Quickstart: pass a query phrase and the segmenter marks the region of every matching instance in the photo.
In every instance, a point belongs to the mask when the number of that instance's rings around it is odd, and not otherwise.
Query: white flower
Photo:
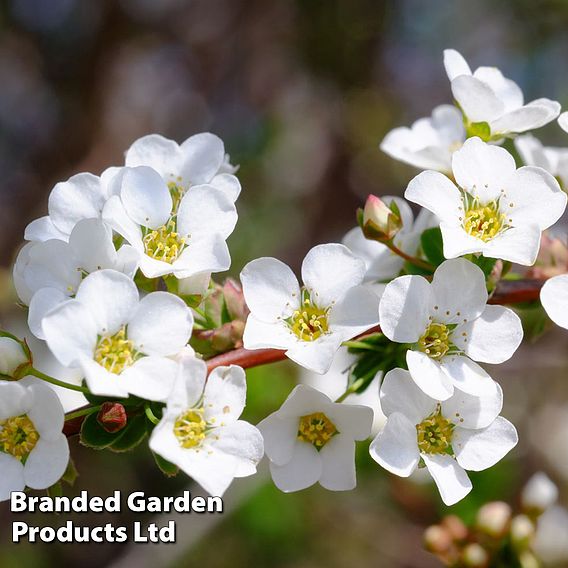
[[[203,361],[190,357],[185,357],[180,364],[178,376],[161,420],[152,433],[149,444],[152,451],[176,465],[203,487],[209,494],[221,496],[235,477],[246,477],[254,474],[258,463],[263,455],[263,441],[259,430],[247,422],[238,419],[243,411],[246,399],[246,385],[245,372],[238,366],[218,367],[206,378],[206,365]]]
[[[385,244],[365,238],[360,227],[354,227],[343,238],[343,244],[349,248],[353,254],[365,262],[366,270],[364,279],[365,283],[389,281],[400,274],[405,261],[398,255],[389,249]],[[386,196],[381,199],[388,205],[394,201],[400,210],[403,227],[395,236],[393,240],[394,244],[404,252],[412,256],[417,254],[420,243],[420,237],[423,231],[437,225],[437,218],[426,209],[422,209],[415,220],[411,208],[404,199],[393,196]]]
[[[212,133],[204,132],[192,136],[180,145],[174,141],[157,134],[147,135],[135,141],[126,152],[125,166],[129,167],[146,166],[151,167],[160,174],[172,191],[177,193],[181,197],[190,186],[206,184],[213,186],[221,190],[234,202],[238,198],[241,188],[239,181],[233,173],[238,169],[230,164],[229,157],[225,152],[223,141]]]
[[[560,567],[568,561],[568,510],[561,506],[554,506],[549,509],[542,515],[538,518],[536,535],[534,543],[534,549],[540,560],[548,565]]]
[[[82,219],[100,218],[105,204],[108,199],[116,190],[113,180],[120,169],[112,167],[104,171],[99,177],[89,173],[80,173],[73,176],[66,181],[57,183],[51,192],[48,201],[48,209],[49,215],[32,221],[26,228],[24,238],[29,241],[44,241],[52,239],[57,239],[67,241],[75,225]]]
[[[430,169],[446,173],[451,173],[451,158],[453,153],[461,147],[466,138],[466,134],[462,114],[459,109],[451,105],[440,105],[433,110],[431,117],[418,119],[411,127],[399,127],[390,131],[381,142],[380,149],[391,157],[420,169]]]
[[[273,480],[277,487],[285,492],[302,490],[318,482],[325,488],[334,491],[350,490],[356,486],[355,458],[355,442],[369,438],[373,417],[372,410],[368,407],[335,403],[323,393],[304,385],[297,385],[280,408],[258,424],[264,440],[265,452],[270,461],[270,469]]]
[[[521,497],[523,507],[541,512],[545,511],[557,501],[559,492],[557,487],[544,472],[538,472],[532,476],[523,489]]]
[[[480,67],[473,72],[461,54],[451,48],[444,51],[444,63],[454,97],[470,124],[487,123],[490,129],[486,139],[498,139],[509,135],[539,128],[557,118],[560,112],[560,103],[542,98],[524,104],[523,92],[515,82],[503,76],[500,70],[494,67]]]
[[[342,342],[359,334],[376,324],[378,297],[369,289],[361,285],[366,270],[363,261],[356,258],[345,246],[338,244],[326,244],[313,247],[304,259],[302,266],[303,287],[300,286],[292,270],[279,260],[272,258],[261,258],[248,263],[240,274],[246,302],[251,312],[246,323],[243,340],[246,349],[276,348],[286,350],[286,355],[300,365],[319,373],[325,373],[330,367],[335,353]]]
[[[563,187],[568,187],[568,148],[546,147],[535,137],[531,134],[521,136],[517,137],[514,141],[515,146],[525,164],[529,166],[537,166],[544,169],[561,181]]]
[[[140,269],[149,279],[173,273],[178,278],[185,278],[201,274],[227,270],[230,265],[230,256],[225,240],[232,232],[236,224],[237,214],[232,197],[225,191],[211,185],[193,185],[183,192],[170,188],[159,173],[147,166],[124,167],[115,178],[113,183],[120,189],[105,204],[103,218],[134,247],[139,256]]]
[[[356,357],[348,352],[347,347],[341,347],[338,351],[328,372],[323,375],[302,369],[300,375],[300,382],[323,393],[334,401],[346,391],[349,368],[356,362]],[[385,417],[381,410],[377,394],[383,373],[379,371],[363,392],[350,394],[341,403],[368,406],[373,410],[373,416],[372,433],[376,434],[384,423]]]
[[[131,246],[124,245],[116,252],[110,227],[100,219],[92,218],[78,221],[69,235],[69,241],[54,239],[41,242],[26,243],[17,257],[13,272],[14,282],[20,301],[29,306],[28,323],[31,331],[37,338],[44,339],[41,322],[45,314],[52,308],[75,295],[82,280],[89,273],[106,268],[117,270],[133,278],[137,269],[138,255]]]
[[[568,112],[564,112],[559,116],[558,121],[559,126],[565,131],[568,132]]]
[[[540,293],[540,300],[549,317],[558,325],[568,330],[568,274],[564,274],[548,279],[544,284]]]
[[[485,305],[488,298],[484,275],[480,268],[465,259],[456,259],[443,262],[436,270],[431,283],[421,276],[409,275],[400,277],[388,284],[381,299],[379,310],[381,330],[392,341],[412,344],[406,355],[407,364],[413,379],[424,392],[437,400],[447,400],[454,392],[454,387],[473,395],[479,395],[494,389],[493,380],[475,361],[497,364],[508,360],[520,345],[523,335],[520,319],[512,310],[502,306]]]
[[[566,206],[567,197],[554,177],[541,168],[528,166],[517,169],[513,158],[505,149],[484,143],[478,137],[467,139],[461,149],[454,153],[452,161],[453,174],[458,187],[442,173],[431,171],[422,172],[411,181],[405,193],[406,198],[432,211],[440,220],[445,258],[452,258],[471,253],[482,253],[485,257],[498,258],[525,265],[533,265],[538,254],[541,232],[556,222],[561,216]]]
[[[517,432],[511,423],[499,416],[502,406],[502,391],[497,383],[492,383],[493,388],[481,397],[475,397],[458,391],[448,400],[439,402],[425,395],[414,383],[409,372],[402,369],[394,369],[385,376],[381,390],[381,406],[387,418],[386,426],[371,443],[370,454],[382,467],[401,477],[409,477],[422,460],[436,483],[445,505],[453,505],[471,492],[472,486],[465,470],[480,471],[491,467],[506,455],[518,442]]]
[[[177,365],[170,357],[176,355],[187,343],[191,334],[193,318],[190,310],[180,298],[165,292],[152,292],[140,300],[138,291],[133,281],[123,274],[112,270],[101,270],[88,275],[80,285],[75,298],[55,307],[44,317],[42,327],[48,346],[62,365],[69,367],[79,367],[84,374],[88,387],[94,394],[122,397],[131,394],[150,400],[164,401],[171,391],[175,378]]]
[[[8,377],[12,376],[18,367],[28,362],[28,357],[23,348],[21,343],[7,336],[0,336],[0,380],[2,375]]]
[[[67,439],[62,433],[64,421],[64,411],[57,396],[47,385],[25,379],[16,383],[0,383],[0,501],[9,499],[11,491],[23,491],[26,486],[35,489],[45,489],[56,483],[65,472],[69,459],[69,449]]]

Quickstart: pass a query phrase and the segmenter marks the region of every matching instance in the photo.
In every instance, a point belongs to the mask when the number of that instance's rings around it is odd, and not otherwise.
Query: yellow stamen
[[[424,420],[416,426],[417,432],[418,445],[420,452],[428,454],[438,454],[447,453],[451,448],[454,424],[445,418],[440,413],[440,407],[436,412]]]
[[[27,458],[34,448],[39,439],[39,435],[32,421],[25,414],[0,421],[0,451],[11,455],[21,461]]]
[[[331,438],[339,432],[333,423],[324,413],[318,412],[309,415],[301,416],[297,436],[299,440],[310,443],[319,450],[324,447]]]
[[[452,345],[450,339],[451,331],[445,324],[432,322],[418,341],[418,346],[419,350],[425,353],[430,357],[434,359],[441,359],[451,349]]]
[[[181,447],[187,449],[197,447],[202,443],[206,436],[205,432],[207,427],[207,424],[204,418],[204,407],[192,409],[185,412],[178,417],[174,425],[174,433]]]
[[[288,321],[288,324],[294,334],[300,339],[304,341],[314,341],[329,330],[328,318],[329,308],[322,309],[315,305],[308,293],[304,290],[303,295],[303,301],[301,307],[295,311],[292,316]]]
[[[478,198],[474,198],[470,203],[466,203],[465,217],[463,221],[464,230],[470,235],[485,242],[491,241],[496,236],[508,227],[505,214],[500,212],[498,199],[485,204],[481,204]]]
[[[150,231],[144,236],[143,241],[145,248],[146,254],[151,257],[164,262],[173,263],[179,256],[185,247],[187,238],[180,235],[176,230],[176,223],[173,217],[168,222],[160,228]]]
[[[95,361],[105,368],[108,371],[114,374],[119,374],[126,368],[132,365],[137,359],[139,355],[134,346],[134,343],[126,337],[126,328],[123,326],[115,335],[101,337],[98,341],[95,351],[94,356]]]

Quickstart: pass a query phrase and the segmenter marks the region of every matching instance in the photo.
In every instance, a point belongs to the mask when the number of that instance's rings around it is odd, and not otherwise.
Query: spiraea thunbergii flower
[[[123,167],[112,182],[117,186],[116,193],[105,204],[103,217],[117,233],[123,236],[138,253],[140,269],[149,279],[171,274],[180,279],[227,270],[230,265],[230,255],[225,240],[232,232],[238,219],[233,197],[227,192],[208,184],[193,185],[181,193],[169,186],[157,171],[147,166]]]
[[[532,133],[517,137],[514,141],[515,147],[520,155],[525,165],[541,167],[557,178],[561,184],[563,188],[568,188],[568,147],[556,147],[544,146]]]
[[[403,221],[396,201],[392,199],[389,204],[374,195],[369,195],[367,199],[362,213],[361,222],[361,228],[365,237],[371,240],[375,240],[380,242],[389,241],[393,239],[403,226]]]
[[[517,444],[518,438],[516,430],[510,422],[499,416],[502,406],[502,391],[497,383],[492,383],[492,389],[478,397],[458,391],[446,401],[438,401],[424,394],[416,385],[407,370],[395,369],[386,374],[380,393],[382,410],[387,417],[386,425],[370,445],[370,453],[374,460],[387,470],[402,477],[409,477],[422,462],[427,468],[435,481],[445,505],[452,505],[465,497],[473,488],[465,470],[480,471],[489,468],[499,461]]]
[[[380,149],[388,155],[395,159],[420,169],[430,169],[444,173],[451,173],[451,158],[453,153],[461,147],[466,138],[466,134],[461,111],[454,106],[450,105],[440,105],[433,110],[431,117],[422,118],[413,123],[411,127],[398,127],[390,131],[381,142]]]
[[[428,395],[437,400],[445,400],[452,396],[455,388],[474,395],[479,395],[494,389],[493,380],[476,362],[501,363],[509,359],[521,343],[523,332],[519,317],[511,310],[502,306],[486,305],[488,297],[484,275],[480,268],[465,259],[446,260],[436,270],[431,283],[421,276],[413,275],[401,276],[387,285],[380,302],[379,310],[381,330],[391,341],[412,344],[405,357],[413,380]]]
[[[540,299],[543,306],[551,320],[561,327],[568,329],[568,274],[563,274],[549,279],[545,283],[540,292]]]
[[[452,167],[455,183],[441,173],[433,171],[422,172],[411,181],[405,193],[407,199],[430,210],[439,218],[443,241],[444,256],[449,259],[472,253],[481,253],[487,257],[502,259],[524,265],[532,265],[537,257],[541,232],[555,223],[565,211],[567,197],[553,176],[540,167],[527,166],[517,169],[513,157],[504,149],[484,142],[475,137],[466,141],[461,149],[453,154]]]
[[[122,397],[132,394],[148,400],[165,401],[171,390],[177,373],[177,363],[170,358],[182,350],[189,340],[193,324],[193,314],[180,298],[165,292],[153,292],[140,299],[138,291],[133,281],[124,274],[111,270],[101,270],[88,275],[80,285],[75,298],[52,309],[43,319],[42,327],[49,348],[63,366],[81,368],[91,392],[95,394]]]
[[[298,385],[291,393],[281,407],[258,424],[264,440],[265,452],[270,461],[270,469],[273,480],[277,487],[285,492],[302,490],[318,482],[325,488],[334,491],[350,490],[356,486],[355,458],[355,442],[367,439],[370,435],[374,412],[368,406],[348,405],[334,402],[327,396],[319,391],[304,385]]]
[[[41,324],[44,315],[52,308],[75,295],[82,280],[86,275],[101,269],[113,269],[123,273],[132,278],[137,270],[138,256],[131,246],[123,244],[117,252],[113,243],[112,229],[99,218],[79,220],[70,233],[68,241],[54,239],[26,244],[19,253],[13,271],[14,284],[21,301],[29,307],[28,322],[31,332],[40,339],[44,339]]]
[[[63,407],[54,391],[39,381],[25,379],[16,383],[0,382],[0,501],[9,499],[11,491],[23,491],[25,487],[39,490],[48,488],[57,482],[65,472],[69,459],[69,449],[66,436],[62,432],[64,417]]]
[[[365,263],[351,253],[347,247],[339,244],[317,245],[309,251],[302,264],[302,277],[304,285],[300,287],[297,278],[288,266],[275,258],[262,258],[254,260],[246,265],[241,273],[244,296],[250,312],[246,322],[243,340],[245,349],[276,348],[286,350],[286,355],[295,362],[315,372],[324,373],[328,371],[334,356],[342,342],[355,336],[376,324],[378,299],[374,292],[361,284],[365,274]]]
[[[455,50],[447,48],[444,52],[444,65],[451,84],[452,93],[464,116],[464,120],[469,136],[480,136],[486,140],[497,140],[501,138],[541,127],[557,118],[561,108],[559,103],[545,98],[541,98],[525,104],[522,89],[513,81],[503,76],[500,70],[495,67],[479,67],[473,73],[463,56]]]
[[[235,477],[246,477],[256,473],[256,467],[263,455],[263,439],[257,428],[239,418],[245,406],[246,396],[246,379],[244,370],[237,366],[215,368],[207,378],[206,363],[193,357],[183,357],[179,366],[178,375],[161,420],[152,433],[150,440],[150,448],[163,458],[176,465],[212,495],[222,496]]]

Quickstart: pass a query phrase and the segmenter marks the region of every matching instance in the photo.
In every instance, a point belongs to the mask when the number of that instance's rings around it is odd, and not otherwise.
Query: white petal
[[[291,269],[287,265],[276,259],[264,257],[249,262],[243,269],[240,276],[247,305],[253,314],[264,321],[273,321],[280,317],[284,319],[291,316],[300,303],[300,288],[297,280]]]
[[[106,222],[118,233],[122,236],[133,246],[139,250],[143,251],[144,247],[142,240],[142,232],[140,226],[129,217],[119,196],[116,195],[109,198],[103,209],[102,218]]]
[[[206,381],[207,369],[205,362],[192,356],[182,356],[179,361],[178,374],[172,391],[167,402],[167,411],[176,417],[181,413],[188,409],[196,406],[202,397]]]
[[[30,253],[33,248],[37,246],[37,243],[29,242],[24,245],[20,250],[15,261],[12,273],[14,287],[19,298],[26,305],[28,305],[35,291],[36,290],[29,287],[25,280],[25,273],[30,261]]]
[[[36,445],[28,457],[24,469],[24,479],[27,486],[33,489],[45,489],[56,483],[62,476],[65,472],[69,461],[69,448],[66,436],[62,434],[53,440],[47,440],[40,437]]]
[[[463,468],[473,471],[481,471],[494,465],[504,457],[518,442],[518,437],[516,429],[508,420],[499,416],[486,428],[479,430],[471,430],[459,428],[454,429],[452,445],[458,462]]]
[[[121,380],[119,375],[111,373],[92,359],[92,352],[90,357],[82,356],[78,362],[84,374],[87,385],[92,394],[99,396],[120,397],[127,397],[129,393],[127,386],[124,381]]]
[[[213,134],[207,132],[194,135],[181,144],[182,161],[180,173],[184,182],[188,182],[194,184],[208,183],[218,171],[221,167],[225,158],[224,144],[220,138]]]
[[[432,288],[438,309],[434,309],[433,314],[437,321],[452,323],[459,323],[477,318],[485,308],[488,297],[483,271],[470,261],[463,259],[454,259],[443,262],[436,270],[433,277]]]
[[[75,298],[88,309],[97,326],[97,331],[102,335],[111,335],[115,333],[130,320],[138,305],[139,299],[139,293],[133,281],[125,275],[113,270],[101,270],[91,274],[84,279]]]
[[[338,403],[330,406],[327,412],[328,417],[335,425],[342,437],[352,440],[360,441],[365,440],[370,436],[373,419],[373,410],[367,406],[352,404],[342,404]]]
[[[263,436],[265,452],[270,461],[278,465],[284,465],[290,461],[297,441],[297,436],[299,425],[299,417],[283,417],[279,412],[275,412],[260,422],[257,426]]]
[[[559,114],[561,107],[558,102],[545,99],[539,99],[529,103],[522,107],[508,112],[492,121],[491,126],[491,131],[495,133],[524,132],[541,127],[555,119]]]
[[[297,339],[288,327],[286,323],[279,321],[271,323],[264,322],[258,319],[252,312],[247,318],[243,338],[243,344],[245,348],[251,350],[267,348],[280,349],[287,349],[296,343]]]
[[[151,168],[143,166],[126,169],[122,178],[121,199],[130,218],[139,225],[155,229],[165,225],[169,218],[172,208],[172,200],[169,189],[160,174]]]
[[[379,319],[382,331],[390,340],[402,343],[413,343],[417,341],[427,328],[430,311],[434,301],[430,283],[422,276],[407,275],[397,278],[387,285],[381,299],[379,307]]]
[[[170,177],[177,176],[181,161],[181,152],[177,143],[162,136],[157,134],[152,134],[140,138],[134,142],[126,152],[125,163],[127,167],[147,166],[152,168],[162,175],[168,182]]]
[[[442,369],[439,363],[430,358],[427,354],[418,351],[408,350],[406,354],[406,359],[409,371],[413,380],[420,389],[428,396],[438,401],[446,400],[454,393],[454,387],[450,378]]]
[[[503,102],[498,98],[491,87],[479,79],[468,75],[461,75],[452,80],[451,85],[452,92],[455,99],[470,122],[489,122],[501,116],[505,109]]]
[[[312,485],[320,479],[322,472],[322,460],[316,448],[311,444],[299,441],[295,444],[292,457],[289,462],[283,465],[278,465],[272,462],[270,464],[270,471],[275,485],[282,491],[286,493],[304,489]]]
[[[328,396],[317,390],[306,385],[300,384],[295,387],[282,405],[278,412],[281,417],[286,418],[292,417],[298,419],[302,416],[320,411],[324,408],[328,407],[332,402]]]
[[[205,273],[215,273],[222,272],[230,268],[231,260],[228,247],[223,237],[219,234],[214,234],[199,238],[191,238],[180,256],[174,263],[172,267],[175,276],[180,279],[201,275]],[[162,274],[171,272],[171,268],[166,272],[161,272]],[[153,260],[146,256],[144,260]],[[160,265],[167,264],[160,262]],[[148,272],[144,268],[143,272]],[[153,261],[157,265],[157,261]]]
[[[234,202],[226,193],[210,185],[192,186],[184,195],[179,206],[177,218],[177,229],[181,235],[190,235],[195,238],[217,234],[226,239],[233,231],[238,218]]]
[[[244,371],[241,367],[234,365],[227,367],[217,367],[212,371],[207,380],[204,393],[204,400],[205,416],[207,420],[214,420],[216,425],[222,425],[236,422],[242,413],[246,402],[246,376]]]
[[[33,404],[27,414],[42,439],[51,440],[55,440],[60,436],[64,423],[64,409],[55,391],[46,384],[39,382],[35,382],[28,387],[33,394],[34,399]]]
[[[193,325],[193,315],[185,303],[178,297],[166,292],[153,292],[144,297],[139,303],[135,313],[128,323],[128,338],[132,340],[138,350],[149,355],[161,355],[165,356],[174,355],[186,345],[190,338]]]
[[[0,381],[0,420],[5,420],[12,417],[27,413],[33,404],[33,392],[26,388],[19,382],[14,382]]]
[[[82,356],[92,358],[97,338],[97,326],[88,309],[77,300],[71,300],[54,308],[43,319],[42,326],[43,334],[51,351],[63,366],[76,366]]]
[[[553,170],[550,164],[543,144],[535,137],[531,134],[527,134],[525,135],[519,136],[514,139],[514,144],[517,151],[519,153],[524,164],[530,166],[539,166],[549,171]]]
[[[502,390],[497,382],[492,381],[492,389],[479,396],[470,395],[456,389],[453,396],[442,403],[442,415],[453,422],[459,427],[469,429],[475,429],[484,428],[493,422],[501,411],[503,403],[503,395]]]
[[[0,471],[2,471],[2,476],[0,479],[0,502],[3,501],[9,500],[11,492],[22,491],[25,489],[25,484],[23,472],[23,466],[21,462],[11,455],[0,452]]]
[[[167,262],[158,260],[145,254],[139,254],[139,266],[141,271],[146,277],[152,279],[174,273],[174,266]],[[187,266],[185,262],[183,266]],[[186,271],[190,274],[190,271]]]
[[[506,193],[503,198],[505,213],[512,221],[514,226],[520,226],[526,224],[536,224],[543,230],[554,224],[562,215],[566,207],[567,195],[561,189],[557,181],[550,173],[539,167],[527,166],[519,169],[503,187]]]
[[[477,137],[467,139],[462,148],[453,154],[452,167],[455,178],[458,185],[472,195],[479,197],[482,203],[495,199],[501,195],[501,191],[516,172],[516,165],[513,156],[503,148],[483,142]]]
[[[501,306],[487,306],[480,317],[460,327],[455,333],[455,344],[465,351],[468,356],[475,361],[497,364],[506,361],[511,358],[523,339],[523,331],[520,319],[511,309]]]
[[[445,356],[441,363],[442,370],[448,377],[453,382],[453,386],[469,394],[480,396],[494,391],[493,379],[475,362],[465,356],[455,355],[457,356]]]
[[[559,116],[558,121],[559,126],[565,131],[568,132],[568,112],[564,112]]]
[[[69,234],[77,222],[82,219],[95,218],[100,217],[105,200],[99,178],[89,173],[81,173],[71,177],[68,181],[56,184],[51,193],[48,202],[49,214],[53,223],[59,231]]]
[[[471,75],[471,70],[467,62],[457,50],[451,49],[444,49],[444,66],[449,80],[451,81],[461,75]]]
[[[540,297],[542,304],[548,315],[556,324],[568,330],[568,275],[559,275],[546,281],[540,292]]]
[[[112,231],[109,225],[97,218],[98,219],[87,219],[79,221],[73,229],[69,238],[69,247],[73,252],[77,259],[78,268],[84,269],[88,273],[105,268],[113,268],[116,262],[117,253],[116,253],[112,239]]]
[[[54,225],[50,216],[44,216],[29,223],[25,229],[24,235],[24,239],[28,241],[38,241],[43,242],[52,239],[64,240],[65,242],[68,238],[68,234],[61,231]]]
[[[341,435],[336,435],[321,449],[320,454],[322,465],[322,471],[319,483],[325,488],[332,491],[343,491],[355,489],[356,485],[355,451],[356,445],[353,440]]]
[[[125,389],[131,394],[147,400],[164,402],[167,399],[172,391],[178,370],[178,364],[174,361],[165,357],[151,356],[147,357],[143,357],[122,372],[115,380],[120,383],[121,388]]]
[[[517,227],[512,227],[483,245],[482,252],[485,257],[496,258],[527,266],[533,265],[537,257],[540,243],[541,231],[537,224],[527,224]]]
[[[339,348],[344,337],[328,333],[313,341],[296,341],[286,352],[286,356],[298,364],[308,369],[321,374],[325,373],[329,370],[335,354]]]
[[[329,325],[331,330],[339,332],[345,339],[349,339],[365,331],[378,323],[379,319],[378,307],[379,303],[379,299],[373,290],[366,286],[361,285],[349,289],[345,296],[334,305],[329,314]]]
[[[426,171],[419,174],[411,180],[405,192],[404,196],[408,200],[424,207],[436,215],[442,221],[446,221],[451,224],[458,224],[458,219],[461,214],[462,200],[460,192],[453,182],[443,174],[433,171]]]
[[[116,259],[113,268],[116,270],[125,274],[130,278],[134,278],[135,273],[138,269],[139,260],[140,256],[138,251],[133,247],[129,245],[122,245],[118,251],[117,250]]]
[[[449,506],[454,504],[461,500],[471,491],[473,486],[466,473],[452,456],[441,454],[433,454],[431,455],[423,454],[422,457],[439,490],[442,499],[445,504]]]
[[[212,186],[220,190],[231,199],[231,201],[235,202],[239,196],[241,191],[241,184],[236,176],[228,173],[222,173],[215,176],[209,183]]]
[[[313,291],[312,299],[321,307],[326,307],[339,300],[352,287],[362,283],[365,273],[365,266],[363,261],[353,255],[349,249],[343,245],[332,243],[313,247],[306,256],[302,264],[302,279],[308,290]]]
[[[384,378],[380,390],[380,403],[382,411],[387,417],[394,413],[401,413],[415,424],[419,423],[426,417],[432,414],[435,410],[437,405],[437,401],[426,395],[416,384],[413,380],[409,371],[399,368],[395,368],[388,372]]]
[[[514,81],[503,76],[502,72],[497,67],[479,67],[472,75],[488,85],[503,103],[506,111],[514,110],[523,105],[524,101],[522,90]]]
[[[401,413],[394,413],[389,416],[383,429],[370,444],[369,452],[372,458],[383,467],[392,473],[402,477],[409,477],[417,467],[420,457],[418,447],[416,426]]]
[[[442,222],[440,226],[443,242],[443,253],[446,258],[451,259],[464,255],[479,252],[485,247],[484,242],[468,234],[461,225],[452,225]]]
[[[211,272],[203,272],[190,277],[178,279],[178,293],[183,296],[195,295],[198,296],[204,296],[208,288],[211,281]]]

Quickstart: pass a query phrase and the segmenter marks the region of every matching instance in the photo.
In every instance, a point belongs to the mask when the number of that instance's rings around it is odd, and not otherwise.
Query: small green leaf
[[[468,259],[479,267],[483,271],[485,276],[488,277],[491,273],[498,259],[489,258],[482,256],[468,255]]]
[[[126,426],[120,433],[122,434],[112,443],[108,447],[111,451],[120,453],[132,450],[142,442],[147,435],[146,424],[146,419],[144,415],[137,415],[139,416],[130,417]]]
[[[421,236],[421,246],[424,254],[429,262],[436,266],[440,265],[445,259],[443,252],[443,242],[441,232],[439,227],[434,227],[424,231]]]
[[[66,469],[61,479],[61,481],[71,486],[73,486],[75,482],[79,475],[78,471],[72,458],[70,458]]]
[[[125,432],[126,428],[116,433],[107,432],[97,420],[97,413],[93,413],[84,420],[81,428],[80,437],[81,444],[92,449],[102,449],[106,448],[118,440]]]
[[[156,453],[152,452],[155,461],[159,469],[168,477],[175,477],[179,473],[179,469],[177,466],[166,460]]]
[[[63,491],[61,482],[59,481],[47,489],[47,495],[52,498],[55,497],[59,497],[63,495]]]

